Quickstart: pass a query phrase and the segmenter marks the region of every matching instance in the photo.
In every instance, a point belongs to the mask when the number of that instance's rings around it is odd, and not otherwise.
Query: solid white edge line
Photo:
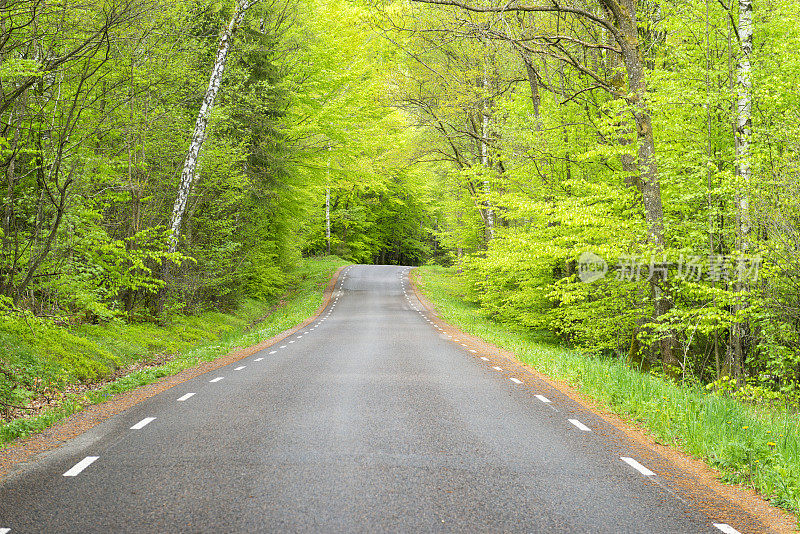
[[[645,476],[655,476],[655,473],[650,470],[632,458],[628,457],[620,457],[621,460],[629,465],[638,471]]]
[[[542,395],[535,395],[537,399],[544,403],[551,403],[551,401],[549,399]]]
[[[242,370],[246,368],[246,366],[239,366],[234,369],[234,371],[238,371]]]
[[[138,430],[143,428],[150,423],[156,419],[155,417],[147,417],[142,420],[131,427],[129,428],[132,430]]]
[[[591,432],[591,429],[578,420],[576,419],[568,419],[569,422],[579,429],[585,432]]]
[[[73,477],[79,474],[90,465],[100,457],[97,456],[88,456],[76,464],[66,472],[62,476],[69,477]]]
[[[726,534],[741,534],[739,531],[727,524],[723,523],[715,523],[712,525],[721,531]],[[1,531],[0,534],[2,534]]]
[[[257,362],[264,360],[263,359],[263,357],[258,357],[260,358],[257,358],[252,361]]]
[[[215,383],[223,379],[225,377],[217,377],[208,381],[211,383]]]
[[[182,402],[187,400],[196,394],[197,393],[192,392],[190,393],[188,393],[178,398],[177,401]]]
[[[516,384],[522,384],[522,381],[514,377],[509,377],[510,380]]]

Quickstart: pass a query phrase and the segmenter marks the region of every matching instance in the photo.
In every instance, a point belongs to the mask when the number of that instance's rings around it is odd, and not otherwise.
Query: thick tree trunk
[[[642,199],[647,227],[648,242],[654,254],[659,254],[665,249],[663,217],[663,208],[659,176],[655,154],[655,148],[651,116],[645,97],[647,89],[644,73],[644,65],[638,39],[638,30],[635,3],[629,0],[625,2],[627,17],[624,17],[620,29],[623,36],[620,45],[628,79],[629,102],[633,107],[633,113],[636,126],[638,175],[639,179],[638,184]],[[672,307],[672,301],[663,290],[666,280],[659,280],[654,276],[651,280],[651,289],[654,301],[654,321],[658,322]],[[666,366],[679,366],[680,362],[674,353],[674,334],[668,333],[659,342],[662,363]]]

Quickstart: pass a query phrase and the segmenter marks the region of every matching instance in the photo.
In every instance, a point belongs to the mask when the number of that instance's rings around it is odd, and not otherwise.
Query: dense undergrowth
[[[774,504],[796,513],[800,511],[800,421],[795,411],[771,406],[756,406],[720,393],[710,392],[695,384],[677,382],[632,368],[622,358],[602,357],[569,349],[547,334],[495,322],[477,306],[464,300],[464,286],[451,270],[439,267],[422,267],[414,275],[424,293],[434,304],[443,319],[469,333],[511,351],[522,361],[551,377],[567,381],[581,391],[604,403],[614,411],[635,421],[647,429],[661,442],[677,446],[717,468],[723,481],[751,486]]]
[[[234,348],[253,345],[301,322],[312,314],[321,303],[325,286],[336,268],[345,264],[342,259],[331,257],[304,260],[290,275],[289,290],[282,298],[262,301],[248,300],[232,313],[208,312],[193,316],[174,317],[168,325],[160,326],[154,323],[132,324],[118,322],[96,325],[59,326],[51,320],[11,311],[0,314],[0,413],[3,417],[0,426],[0,445],[43,429],[90,404],[102,402],[117,393],[124,392],[225,354]],[[168,354],[166,363],[137,370],[96,388],[81,388],[80,393],[68,393],[74,386],[99,384],[132,364],[162,358]],[[33,403],[57,399],[52,407],[33,416],[11,418],[21,410],[12,407],[29,407]]]

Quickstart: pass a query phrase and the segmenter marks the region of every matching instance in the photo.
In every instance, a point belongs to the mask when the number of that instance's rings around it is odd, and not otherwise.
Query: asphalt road
[[[407,282],[408,267],[354,266],[343,271],[331,304],[316,321],[283,341],[237,363],[180,384],[109,419],[62,446],[21,465],[0,482],[0,534],[23,532],[576,532],[704,533],[735,532],[715,510],[703,511],[675,491],[663,477],[598,418],[581,411],[531,379],[482,356],[479,349],[441,332],[418,302]]]

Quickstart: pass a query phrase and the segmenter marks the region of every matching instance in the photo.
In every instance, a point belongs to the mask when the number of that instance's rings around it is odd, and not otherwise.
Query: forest
[[[396,0],[224,0],[0,0],[0,164],[3,173],[0,241],[0,399],[5,407],[35,397],[39,381],[15,348],[34,324],[69,330],[81,325],[175,324],[201,312],[234,310],[249,301],[276,299],[296,282],[295,271],[304,258],[333,255],[353,263],[420,265],[433,262],[450,268],[462,285],[464,298],[479,305],[486,316],[521,329],[547,331],[584,354],[623,359],[633,367],[757,402],[796,406],[800,393],[800,114],[800,37],[795,0],[679,0],[663,4],[654,0]],[[53,361],[67,381],[97,378]]]

